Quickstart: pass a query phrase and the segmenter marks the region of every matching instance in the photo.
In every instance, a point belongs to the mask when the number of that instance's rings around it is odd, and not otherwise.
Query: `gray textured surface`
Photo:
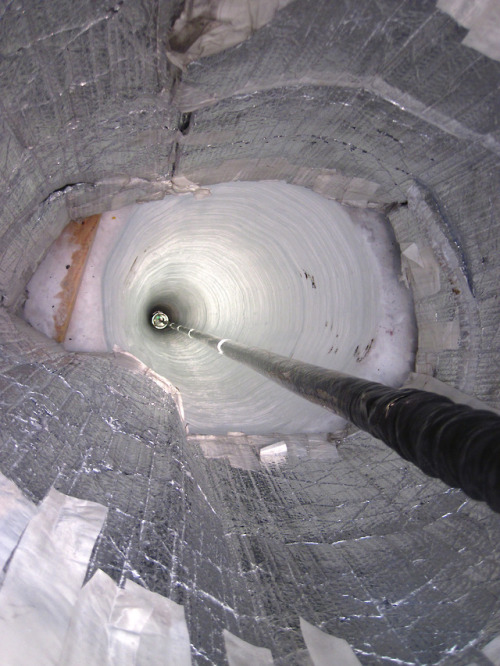
[[[478,651],[467,644],[493,636],[500,589],[497,552],[499,516],[425,476],[368,436],[359,434],[338,444],[339,459],[295,459],[292,464],[249,471],[233,468],[224,460],[206,460],[192,437],[187,446],[172,399],[159,388],[114,364],[111,356],[89,357],[64,354],[55,345],[49,347],[27,325],[2,315],[2,470],[34,500],[40,500],[52,485],[62,492],[100,502],[111,510],[94,552],[89,576],[97,565],[119,582],[129,578],[185,606],[196,663],[223,664],[222,629],[226,628],[252,643],[271,647],[277,664],[301,664],[303,646],[298,624],[300,615],[329,632],[349,640],[364,664],[376,664],[398,659],[408,663],[467,663]],[[458,654],[466,647],[464,657],[446,662],[445,653],[454,647]]]
[[[375,205],[397,203],[390,213],[399,241],[431,244],[429,214],[416,192],[431,202],[432,220],[453,252],[441,268],[443,290],[417,308],[418,324],[460,316],[460,346],[419,355],[419,364],[439,378],[499,407],[500,306],[498,302],[500,181],[499,64],[461,44],[467,31],[437,9],[434,2],[295,0],[244,44],[191,65],[184,74],[171,68],[165,56],[168,31],[181,5],[176,2],[34,2],[4,2],[0,9],[0,291],[4,305],[18,304],[29,275],[70,214],[100,212],[115,203],[152,198],[165,190],[165,179],[184,173],[205,183],[237,177],[237,166],[251,176],[308,182],[307,171],[379,184],[365,199]],[[363,664],[395,663],[487,664],[478,649],[498,634],[499,592],[498,517],[424,477],[361,434],[339,445],[340,461],[303,461],[290,468],[253,472],[231,468],[225,460],[205,460],[194,444],[186,447],[172,401],[144,378],[128,373],[111,358],[66,355],[2,315],[2,392],[1,469],[33,499],[40,499],[53,482],[58,490],[99,501],[113,508],[93,561],[117,580],[127,576],[186,605],[196,664],[223,664],[222,628],[272,650],[277,664],[305,664],[298,615],[351,642]]]

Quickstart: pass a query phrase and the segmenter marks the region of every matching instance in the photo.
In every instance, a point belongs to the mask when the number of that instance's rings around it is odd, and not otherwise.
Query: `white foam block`
[[[269,458],[275,456],[282,456],[287,453],[287,445],[285,441],[280,441],[275,443],[265,446],[261,448],[259,453],[261,458]]]

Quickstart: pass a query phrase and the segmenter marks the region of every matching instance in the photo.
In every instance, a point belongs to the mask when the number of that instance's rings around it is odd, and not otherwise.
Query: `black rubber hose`
[[[426,475],[439,478],[450,486],[460,488],[473,499],[485,501],[495,511],[500,512],[500,417],[493,412],[455,403],[444,396],[416,389],[394,389],[378,383],[364,380],[284,357],[261,349],[249,347],[171,323],[169,328],[204,342],[229,358],[241,362],[297,394],[338,414],[385,443],[402,457],[418,466]]]

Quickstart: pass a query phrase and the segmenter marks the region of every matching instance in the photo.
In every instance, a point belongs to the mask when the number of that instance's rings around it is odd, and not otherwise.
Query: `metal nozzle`
[[[167,327],[169,323],[169,319],[167,315],[163,312],[158,310],[153,313],[151,318],[151,322],[153,326],[157,329],[163,329]]]

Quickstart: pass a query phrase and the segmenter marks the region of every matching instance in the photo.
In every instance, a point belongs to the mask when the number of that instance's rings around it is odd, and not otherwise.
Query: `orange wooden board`
[[[70,222],[65,228],[60,237],[54,242],[74,247],[67,272],[61,284],[61,290],[57,295],[60,301],[54,315],[55,335],[56,342],[63,342],[65,338],[82,278],[88,255],[93,243],[101,215],[94,215],[83,220]]]

